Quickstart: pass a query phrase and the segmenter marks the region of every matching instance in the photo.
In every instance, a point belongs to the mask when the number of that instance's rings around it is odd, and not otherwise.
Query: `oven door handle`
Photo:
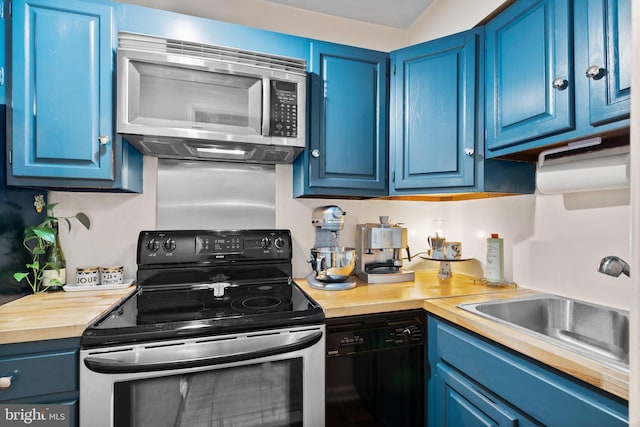
[[[323,335],[323,331],[317,331],[290,343],[258,350],[254,351],[238,352],[227,354],[210,356],[206,356],[201,358],[192,358],[185,360],[176,360],[154,361],[149,362],[130,360],[123,360],[118,358],[98,357],[89,356],[84,359],[85,366],[91,370],[99,373],[112,374],[145,372],[191,368],[231,363],[267,357],[292,352],[313,346],[321,340]]]

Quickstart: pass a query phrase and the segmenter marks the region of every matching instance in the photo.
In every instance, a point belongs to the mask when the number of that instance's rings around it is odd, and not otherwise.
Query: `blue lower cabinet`
[[[24,407],[29,404],[46,405],[68,405],[69,426],[74,427],[78,425],[78,400],[79,396],[78,363],[79,342],[78,338],[52,340],[0,345],[0,377],[10,378],[10,386],[0,391],[0,404],[15,404]],[[51,407],[51,412],[55,412],[55,407]]]
[[[114,7],[108,2],[99,0],[66,2],[59,0],[13,0],[11,21],[11,67],[9,140],[7,146],[9,163],[7,180],[9,185],[53,188],[122,190],[142,192],[142,155],[129,149],[127,142],[115,136],[113,95],[115,38]]]
[[[552,426],[611,427],[628,425],[628,403],[623,400],[499,345],[464,329],[430,315],[428,319],[428,361],[427,372],[431,372],[428,381],[428,426],[455,427],[463,425],[484,426]]]
[[[387,128],[388,84],[386,53],[312,40],[309,85],[309,107],[308,114],[310,121],[307,149],[293,164],[294,188],[294,197],[309,196],[346,196],[363,197],[386,196],[388,192],[387,183]]]
[[[483,27],[391,52],[391,129],[390,136],[391,158],[390,195],[411,195],[441,193],[472,193],[479,192],[534,193],[534,165],[530,163],[502,161],[487,162],[484,158],[484,128],[482,104],[483,88],[484,29]]]
[[[454,369],[444,363],[437,363],[436,368],[436,374],[441,381],[440,386],[435,392],[437,395],[436,400],[443,403],[435,408],[435,419],[439,420],[441,426],[508,426],[515,427],[519,426],[536,425],[523,415],[489,392],[480,387]]]

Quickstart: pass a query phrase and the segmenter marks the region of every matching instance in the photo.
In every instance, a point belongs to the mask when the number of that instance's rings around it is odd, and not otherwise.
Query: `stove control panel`
[[[142,231],[139,236],[138,243],[137,260],[138,264],[158,264],[206,262],[212,264],[232,261],[291,260],[291,236],[289,230],[170,230],[168,231]]]

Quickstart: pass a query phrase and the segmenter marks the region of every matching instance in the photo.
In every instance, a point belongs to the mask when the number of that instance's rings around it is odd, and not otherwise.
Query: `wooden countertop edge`
[[[44,340],[80,337],[86,328],[106,313],[110,309],[124,300],[136,291],[136,286],[115,290],[49,294],[29,295],[6,304],[0,308],[0,344],[13,344]],[[81,308],[80,313],[69,314],[69,304],[71,300],[80,301],[84,303],[75,303]],[[46,324],[45,317],[52,317],[61,318],[67,316],[67,321],[61,320],[54,326]],[[39,312],[34,312],[34,308],[39,306],[46,311],[46,316],[41,316]],[[7,316],[13,316],[11,320],[5,321]]]
[[[521,291],[514,293],[501,293],[497,294],[454,297],[443,299],[425,300],[423,306],[425,310],[431,313],[507,347],[522,354],[623,399],[628,400],[629,396],[629,373],[597,362],[572,351],[552,344],[516,329],[473,314],[456,307],[457,304],[485,301],[496,299],[504,299],[536,293],[535,291]]]

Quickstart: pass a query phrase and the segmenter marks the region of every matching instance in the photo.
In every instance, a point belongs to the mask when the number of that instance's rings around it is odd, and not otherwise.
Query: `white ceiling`
[[[271,2],[328,14],[355,20],[402,29],[408,29],[433,0],[264,0]]]

